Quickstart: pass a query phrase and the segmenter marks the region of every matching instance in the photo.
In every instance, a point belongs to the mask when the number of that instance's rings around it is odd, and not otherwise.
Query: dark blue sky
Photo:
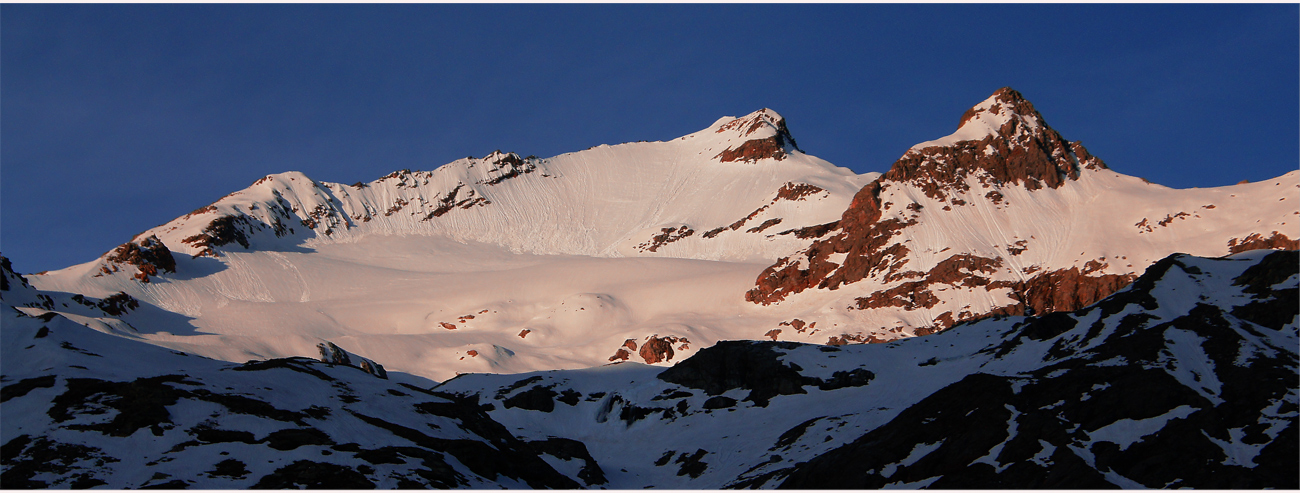
[[[669,139],[701,129],[718,118],[770,107],[782,113],[803,150],[859,172],[884,171],[911,145],[952,133],[962,112],[1004,85],[1020,90],[1066,138],[1080,141],[1117,171],[1174,187],[1214,186],[1272,178],[1300,166],[1300,8],[1295,5],[121,5],[3,5],[0,12],[0,249],[21,273],[58,268],[91,260],[139,232],[194,210],[271,173],[297,169],[320,181],[366,182],[398,169],[430,169],[467,155],[481,156],[495,149],[545,156],[627,141]]]

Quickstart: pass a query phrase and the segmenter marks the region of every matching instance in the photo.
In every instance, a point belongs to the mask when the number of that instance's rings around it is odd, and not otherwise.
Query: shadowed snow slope
[[[1297,334],[1300,257],[1296,252],[1251,251],[1218,260],[1176,254],[1157,262],[1127,288],[1085,309],[1036,317],[1003,317],[962,324],[939,334],[880,344],[831,347],[787,342],[723,341],[667,369],[635,363],[510,375],[467,374],[442,384],[390,370],[383,378],[359,368],[356,357],[326,345],[319,353],[335,365],[299,357],[229,364],[115,335],[130,330],[97,318],[31,307],[13,308],[8,300],[37,298],[33,288],[9,282],[0,302],[0,355],[4,360],[1,480],[6,488],[81,487],[247,488],[580,487],[618,488],[827,487],[1051,488],[1108,487],[1297,488]],[[573,301],[617,313],[617,300],[592,294]]]
[[[668,487],[682,489],[733,487],[852,488],[914,487],[961,488],[1104,488],[1109,487],[1296,488],[1297,437],[1297,323],[1298,253],[1255,251],[1220,260],[1177,255],[1158,261],[1129,287],[1085,309],[1030,318],[1015,316],[960,325],[944,333],[881,344],[832,347],[784,342],[723,341],[664,371],[628,364],[608,368],[513,375],[463,375],[436,388],[495,405],[490,415],[523,438],[563,437],[583,442],[616,488]]]

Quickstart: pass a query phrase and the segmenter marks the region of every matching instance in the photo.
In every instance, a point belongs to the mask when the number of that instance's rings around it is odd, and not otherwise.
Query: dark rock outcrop
[[[318,343],[317,347],[320,353],[320,361],[327,364],[348,366],[358,368],[379,378],[383,379],[387,379],[387,373],[383,366],[369,359],[354,355],[350,353],[331,342],[327,342]]]
[[[175,273],[176,264],[171,252],[155,234],[150,236],[138,242],[134,241],[125,243],[107,254],[104,259],[113,264],[122,264],[135,266],[139,271],[133,277],[142,282],[148,283],[151,276],[157,276],[160,272]],[[112,266],[113,271],[117,270],[117,266]]]
[[[198,234],[182,239],[182,243],[191,245],[200,251],[192,256],[196,258],[201,256],[218,257],[219,255],[215,248],[236,242],[246,249],[250,246],[247,236],[244,231],[243,226],[247,226],[249,220],[243,216],[226,215],[213,220]]]

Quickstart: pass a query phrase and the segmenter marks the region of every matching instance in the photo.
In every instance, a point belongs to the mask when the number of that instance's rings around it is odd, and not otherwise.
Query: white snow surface
[[[985,310],[1011,303],[1007,292],[952,288],[936,292],[942,303],[930,309],[849,310],[852,299],[889,286],[869,280],[831,291],[813,289],[769,307],[745,302],[744,295],[764,268],[813,242],[783,232],[838,220],[856,192],[879,174],[857,174],[791,148],[783,159],[723,163],[716,158],[724,150],[776,135],[781,116],[765,109],[740,118],[727,117],[698,132],[670,141],[603,146],[543,159],[500,153],[458,160],[431,171],[401,172],[358,186],[318,182],[297,171],[270,175],[201,209],[139,234],[137,240],[155,235],[173,251],[178,270],[142,283],[132,278],[134,266],[104,276],[102,259],[28,278],[40,291],[102,298],[121,291],[141,301],[142,307],[119,318],[150,343],[228,361],[313,355],[325,339],[388,368],[442,381],[462,373],[585,368],[606,364],[628,338],[640,345],[653,336],[679,338],[668,366],[721,339],[760,339],[777,327],[780,340],[822,343],[843,333],[874,334],[884,339],[907,337],[942,313]],[[1101,169],[1057,189],[1001,188],[1002,204],[984,198],[985,187],[972,177],[966,205],[949,211],[914,188],[891,186],[882,195],[886,215],[915,214],[921,224],[904,230],[911,270],[925,270],[958,252],[1007,258],[996,279],[1025,279],[1027,267],[1050,270],[1104,263],[1101,273],[1140,273],[1148,264],[1175,251],[1212,256],[1228,254],[1224,238],[1279,232],[1298,238],[1300,171],[1264,182],[1208,189],[1174,190]],[[217,247],[218,257],[194,256],[203,250],[186,241],[224,215],[246,218],[248,249],[235,242]],[[777,197],[787,185],[811,185],[821,190],[793,199]],[[1000,113],[985,112],[967,124],[994,125]],[[798,332],[780,324],[797,319],[818,324]],[[681,237],[650,250],[655,236]],[[1018,241],[1028,242],[1018,256],[1004,255]],[[913,201],[925,207],[917,213],[904,208]]]
[[[392,369],[442,380],[467,372],[511,372],[604,365],[627,338],[642,342],[652,335],[686,337],[669,364],[718,339],[758,337],[781,320],[780,310],[764,310],[744,302],[743,293],[766,265],[810,242],[780,232],[837,220],[855,193],[879,173],[859,175],[793,149],[782,159],[722,163],[715,156],[748,141],[776,136],[780,115],[770,109],[739,118],[725,117],[706,129],[671,141],[603,146],[544,159],[495,152],[481,159],[465,158],[429,171],[401,172],[358,186],[318,182],[297,171],[270,175],[197,211],[137,235],[138,240],[155,234],[173,252],[178,271],[141,283],[132,279],[135,267],[102,276],[103,259],[30,278],[39,289],[104,297],[122,290],[148,306],[122,317],[143,331],[137,336],[163,346],[229,361],[316,354],[315,345],[326,339]],[[202,249],[184,241],[224,215],[248,218],[247,249],[236,242],[217,247],[220,257],[196,256]],[[650,251],[647,246],[664,228],[680,228],[694,233]],[[810,185],[821,191],[792,199],[776,197],[785,185]],[[780,223],[758,232],[750,231],[774,219]],[[441,215],[432,215],[446,202],[453,205]],[[722,231],[708,239],[704,232],[721,227]]]

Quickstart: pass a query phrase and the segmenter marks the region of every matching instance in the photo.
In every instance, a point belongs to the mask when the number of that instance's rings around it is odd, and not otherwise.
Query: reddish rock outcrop
[[[531,331],[530,329],[523,329],[518,335],[521,339],[526,337]]]
[[[799,150],[795,141],[789,132],[784,119],[780,118],[769,120],[773,114],[764,109],[754,115],[736,119],[721,126],[716,132],[739,131],[743,136],[747,136],[769,125],[774,128],[775,134],[769,137],[749,140],[738,146],[724,150],[714,157],[723,162],[755,162],[765,159],[771,159],[780,160],[784,159],[790,150]]]
[[[836,289],[841,285],[858,281],[875,273],[896,274],[906,263],[905,256],[909,251],[906,246],[890,241],[902,228],[915,223],[915,219],[904,221],[895,217],[881,221],[880,184],[878,180],[870,183],[857,193],[837,224],[839,232],[825,239],[815,242],[796,256],[783,258],[763,271],[756,282],[757,287],[746,293],[746,300],[764,305],[783,300],[786,296],[811,288]],[[847,253],[843,265],[828,261],[829,256],[835,253]]]
[[[679,227],[662,228],[660,234],[656,235],[649,240],[636,246],[636,248],[642,251],[656,252],[661,247],[667,244],[683,239],[692,235],[694,230],[684,225]]]
[[[136,267],[139,271],[132,277],[144,283],[150,282],[150,276],[157,276],[160,271],[171,273],[175,272],[176,264],[170,250],[155,235],[151,235],[138,243],[134,241],[123,244],[106,255],[105,259],[111,263],[131,265]],[[112,270],[117,270],[115,265]]]
[[[765,337],[770,337],[774,341],[778,340],[778,336],[783,331],[780,329],[773,329],[764,334]]]
[[[801,201],[812,195],[826,191],[820,187],[804,183],[787,182],[777,190],[775,197],[766,204],[756,209],[746,216],[726,226],[717,227],[702,234],[703,238],[713,238],[727,229],[735,231],[741,229],[748,222],[770,208],[780,200],[795,201]],[[822,236],[839,222],[783,231],[779,235],[794,234],[801,239]],[[783,218],[773,218],[767,220],[755,227],[748,229],[746,233],[760,233],[783,222]]]
[[[443,216],[455,208],[469,209],[475,206],[485,206],[492,203],[484,197],[475,196],[477,193],[472,188],[467,190],[463,198],[458,199],[459,193],[464,187],[464,183],[458,183],[452,190],[445,195],[437,198],[437,207],[423,218],[422,221],[428,221],[434,218]]]
[[[760,233],[769,228],[776,225],[781,223],[783,219],[781,218],[774,218],[765,221],[759,225],[746,231],[748,233]]]
[[[1300,239],[1294,241],[1284,234],[1274,231],[1270,237],[1266,238],[1257,233],[1252,234],[1243,239],[1233,238],[1228,242],[1229,254],[1234,254],[1250,250],[1269,249],[1300,250]]]
[[[887,342],[890,339],[884,339],[880,338],[875,335],[853,334],[842,334],[839,336],[833,336],[828,339],[827,345],[835,346],[853,344],[863,344]]]
[[[674,336],[668,336],[660,337],[656,335],[648,337],[645,343],[642,344],[639,353],[638,353],[647,364],[652,364],[671,360],[675,354],[672,344],[679,342],[684,343],[681,349],[686,349],[685,343],[689,343],[687,339]]]
[[[448,330],[456,330],[457,326],[453,324],[445,322],[440,322],[440,325],[444,328]]]
[[[630,353],[625,349],[619,348],[614,355],[607,360],[612,362],[616,361],[627,361],[630,357]]]
[[[777,193],[776,200],[785,200],[796,201],[803,200],[807,197],[825,190],[820,187],[805,183],[798,183],[788,182],[780,188]]]
[[[1047,187],[1058,188],[1068,180],[1078,179],[1081,168],[1104,169],[1106,164],[1092,156],[1080,143],[1067,141],[1047,124],[1043,118],[1021,94],[1011,88],[1003,88],[993,94],[995,102],[991,107],[975,107],[964,113],[958,128],[975,118],[1002,119],[1006,120],[994,134],[981,139],[910,150],[882,177],[882,181],[906,183],[920,189],[928,196],[937,200],[945,200],[954,193],[964,193],[970,189],[965,181],[968,176],[976,176],[986,185],[1021,185],[1031,190]]]
[[[1131,274],[1106,274],[1090,276],[1087,267],[1082,272],[1076,267],[1075,268],[1046,272],[1010,286],[1015,296],[1021,302],[1000,313],[984,314],[988,316],[1000,314],[1023,314],[1040,315],[1053,312],[1073,311],[1094,303],[1127,286],[1138,277]]]
[[[783,231],[777,234],[783,235],[790,234],[794,234],[796,238],[802,239],[821,238],[833,230],[837,229],[839,225],[839,221],[834,222]]]

